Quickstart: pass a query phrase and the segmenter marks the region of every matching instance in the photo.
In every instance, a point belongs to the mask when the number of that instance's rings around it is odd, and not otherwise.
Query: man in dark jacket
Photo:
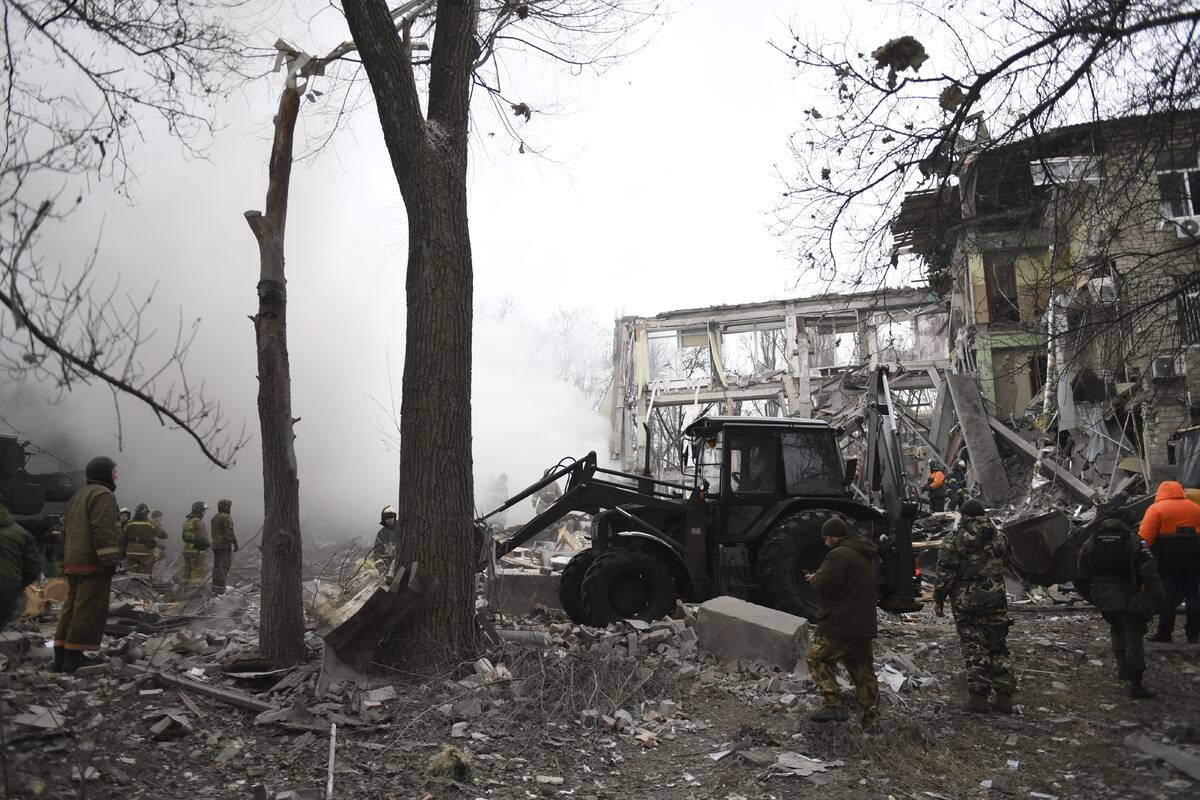
[[[829,550],[817,571],[810,580],[818,598],[817,628],[806,659],[812,675],[824,697],[824,705],[811,716],[815,722],[844,721],[848,715],[840,696],[835,670],[840,661],[855,686],[864,729],[874,729],[879,719],[879,691],[873,663],[872,639],[878,634],[876,611],[877,592],[876,575],[877,547],[861,535],[850,531],[845,521],[832,516],[822,527],[822,535]]]
[[[989,709],[989,694],[993,695],[990,708],[1005,713],[1012,713],[1011,697],[1016,687],[1006,640],[1009,626],[1004,574],[1012,555],[1008,538],[993,526],[980,503],[972,499],[963,504],[961,526],[947,536],[940,549],[934,598],[936,616],[944,616],[944,601],[950,598],[966,667],[969,697],[966,708],[985,714]]]
[[[34,582],[41,573],[41,562],[36,543],[32,535],[13,520],[12,516],[0,496],[0,628],[4,627],[13,615],[26,586]]]
[[[117,503],[114,495],[117,467],[114,461],[105,456],[90,460],[85,470],[86,484],[69,501],[65,516],[65,571],[68,587],[54,639],[54,671],[72,673],[81,665],[84,652],[99,650],[108,613],[112,576],[121,561],[121,545]]]
[[[224,594],[226,590],[226,579],[231,567],[232,553],[238,551],[239,547],[231,515],[231,500],[221,498],[218,502],[218,513],[212,517],[210,526],[211,530],[212,548],[214,558],[212,578],[212,586],[214,594]]]
[[[1074,584],[1085,598],[1101,611],[1105,621],[1109,624],[1112,648],[1116,662],[1118,680],[1130,682],[1130,696],[1136,699],[1154,698],[1154,692],[1144,686],[1143,677],[1146,668],[1143,639],[1155,604],[1161,604],[1165,594],[1157,566],[1150,550],[1124,518],[1117,516],[1104,520],[1099,530],[1083,544],[1078,555],[1078,577]]]

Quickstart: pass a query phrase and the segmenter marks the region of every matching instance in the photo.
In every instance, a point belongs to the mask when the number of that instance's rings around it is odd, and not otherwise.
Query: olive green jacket
[[[218,502],[218,513],[213,516],[210,524],[212,545],[213,550],[222,550],[234,548],[238,543],[234,528],[234,524],[230,515],[231,500],[223,499]]]
[[[90,574],[115,571],[121,560],[121,535],[119,523],[119,508],[113,492],[106,486],[96,483],[89,483],[75,493],[69,502],[65,515],[64,528],[65,573],[69,575]]]
[[[21,526],[14,521],[8,509],[0,504],[0,595],[15,595],[37,579],[41,572],[41,563],[36,543],[32,535]]]
[[[843,538],[828,552],[816,573],[812,576],[811,584],[818,596],[817,634],[831,638],[868,638],[878,636],[876,608],[877,598],[877,579],[876,564],[878,552],[876,546],[861,535],[852,535]]]

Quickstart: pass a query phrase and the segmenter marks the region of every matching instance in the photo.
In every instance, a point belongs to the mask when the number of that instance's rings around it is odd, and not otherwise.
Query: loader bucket
[[[1070,581],[1075,577],[1075,549],[1063,547],[1068,541],[1071,530],[1071,519],[1062,511],[1052,511],[1007,523],[1003,528],[1012,548],[1014,571],[1023,578],[1041,586],[1049,586]]]

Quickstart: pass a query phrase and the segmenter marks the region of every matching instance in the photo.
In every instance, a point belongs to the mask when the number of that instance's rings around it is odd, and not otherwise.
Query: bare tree
[[[64,268],[43,251],[47,237],[80,238],[67,232],[69,215],[85,200],[89,186],[99,181],[127,194],[132,171],[131,150],[148,121],[156,118],[191,151],[199,153],[212,130],[210,101],[221,91],[221,78],[236,68],[239,51],[235,37],[222,21],[221,10],[237,3],[182,4],[107,1],[80,3],[63,0],[4,0],[0,8],[3,48],[4,143],[0,152],[0,364],[12,379],[36,378],[63,392],[84,384],[99,384],[148,406],[162,424],[179,428],[191,436],[209,460],[225,468],[246,441],[245,433],[232,431],[218,404],[188,372],[185,358],[196,334],[196,323],[180,319],[175,340],[157,360],[147,355],[147,345],[154,333],[144,321],[144,310],[154,294],[135,298],[121,292],[117,283],[104,290],[93,279],[100,256],[98,248],[77,268]]]
[[[428,605],[382,653],[384,661],[429,664],[458,656],[474,643],[471,420],[471,342],[473,278],[466,191],[468,142],[473,88],[506,112],[508,119],[530,121],[536,109],[509,93],[505,71],[497,66],[496,56],[508,49],[580,68],[612,57],[631,24],[643,17],[652,4],[611,0],[551,0],[523,2],[508,0],[408,2],[391,11],[383,0],[367,0],[342,5],[374,95],[383,133],[407,213],[408,235],[406,352],[402,386],[399,525],[403,533],[401,558],[418,561],[440,581],[440,601]],[[413,58],[418,46],[430,41],[427,58]]]

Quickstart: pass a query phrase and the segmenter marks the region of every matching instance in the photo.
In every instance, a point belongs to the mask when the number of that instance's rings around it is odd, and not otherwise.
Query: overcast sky
[[[469,190],[478,315],[474,392],[476,480],[481,489],[502,470],[515,491],[561,457],[606,448],[606,421],[589,411],[585,396],[552,377],[545,321],[558,308],[585,309],[608,337],[613,317],[695,306],[771,299],[797,294],[795,266],[769,228],[781,187],[775,167],[788,168],[788,137],[815,101],[769,42],[785,40],[790,21],[834,35],[853,26],[859,37],[878,23],[871,3],[826,4],[756,0],[750,3],[682,2],[646,45],[603,75],[573,79],[542,74],[532,86],[551,97],[523,96],[534,108],[552,104],[555,114],[538,114],[523,128],[548,156],[519,155],[493,118],[481,114],[476,125]],[[128,202],[97,186],[53,246],[68,269],[99,238],[98,281],[116,280],[135,297],[159,283],[150,316],[169,339],[179,313],[203,319],[193,356],[193,381],[204,378],[231,418],[256,436],[230,472],[209,468],[184,435],[158,427],[147,410],[124,400],[124,452],[116,453],[113,401],[106,392],[82,391],[49,408],[40,389],[8,385],[2,395],[4,418],[32,439],[79,446],[79,458],[106,451],[121,463],[120,501],[161,507],[176,527],[193,499],[234,498],[234,515],[255,531],[262,517],[253,330],[247,318],[256,310],[257,250],[241,214],[261,206],[278,75],[239,89],[220,109],[221,128],[204,161],[184,159],[179,145],[150,126],[133,159],[139,176]],[[390,424],[371,398],[387,403],[389,364],[398,398],[403,351],[405,242],[404,211],[371,105],[358,110],[319,156],[294,169],[288,226],[289,327],[304,533],[319,540],[372,533],[380,507],[396,499],[397,459],[376,428]],[[347,36],[335,13],[318,14],[310,31],[293,25],[260,32],[264,46],[285,32],[297,42],[310,33],[322,51]],[[310,133],[325,129],[316,109],[305,105],[303,123]],[[494,309],[511,297],[516,310],[500,321]]]

